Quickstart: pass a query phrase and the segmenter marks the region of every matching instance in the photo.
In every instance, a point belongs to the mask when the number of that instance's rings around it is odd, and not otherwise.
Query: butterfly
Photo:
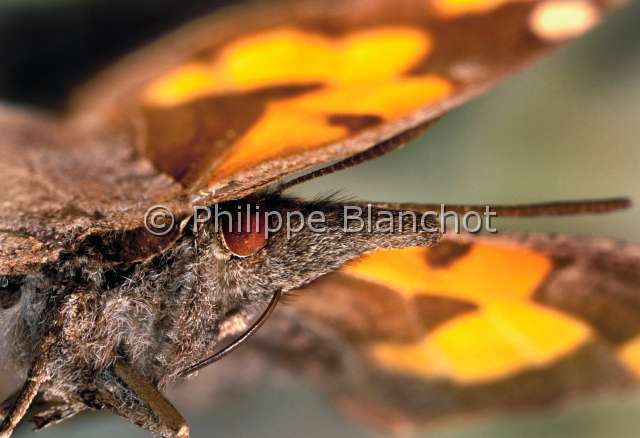
[[[3,404],[2,437],[9,436],[26,413],[40,429],[90,409],[108,409],[160,437],[188,437],[189,425],[160,391],[228,354],[262,327],[249,348],[272,363],[319,381],[351,413],[392,423],[422,423],[450,416],[517,407],[531,407],[608,388],[624,388],[634,383],[640,366],[639,248],[603,240],[535,235],[468,236],[443,233],[431,217],[421,229],[412,228],[403,212],[425,215],[438,206],[397,203],[307,201],[285,196],[286,189],[390,152],[425,130],[431,123],[552,48],[594,27],[613,5],[589,0],[353,1],[315,3],[302,2],[233,8],[202,20],[140,52],[107,72],[78,94],[71,116],[59,121],[5,107],[0,112],[3,187],[0,220],[0,299],[4,334],[3,357],[27,374],[25,384]],[[629,205],[625,199],[493,208],[501,217],[609,212]],[[359,231],[346,226],[346,206],[370,211]],[[265,233],[272,212],[293,220],[288,229]],[[450,212],[478,212],[482,206],[449,206]],[[384,211],[393,232],[382,232],[378,218]],[[313,231],[310,221],[317,212],[324,231]],[[209,219],[221,211],[224,223],[219,229]]]

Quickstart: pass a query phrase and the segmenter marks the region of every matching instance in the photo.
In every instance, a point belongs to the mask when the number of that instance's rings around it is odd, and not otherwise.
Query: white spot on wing
[[[548,0],[537,5],[529,17],[529,25],[532,32],[539,38],[551,43],[557,43],[580,35],[588,30],[598,23],[600,17],[600,13],[597,7],[588,0]]]
[[[488,72],[486,68],[478,62],[470,61],[466,62],[461,62],[454,65],[450,68],[449,75],[455,80],[467,83],[474,82],[478,82],[484,79],[488,76]]]

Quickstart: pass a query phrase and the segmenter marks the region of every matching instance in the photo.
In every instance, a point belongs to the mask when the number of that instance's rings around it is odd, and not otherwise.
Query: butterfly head
[[[204,253],[209,253],[215,261],[215,277],[221,277],[224,285],[237,285],[240,295],[261,290],[267,299],[276,290],[286,291],[300,287],[320,276],[335,270],[348,261],[379,248],[387,248],[431,245],[438,241],[440,234],[435,223],[429,222],[426,227],[416,227],[411,218],[392,213],[387,215],[386,228],[382,228],[378,209],[369,209],[360,203],[343,203],[326,200],[311,202],[275,195],[270,195],[259,198],[252,198],[220,204],[201,211],[193,225],[198,229],[196,236]]]

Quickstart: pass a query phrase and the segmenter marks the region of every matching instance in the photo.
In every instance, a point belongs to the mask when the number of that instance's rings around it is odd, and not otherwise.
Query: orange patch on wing
[[[291,28],[278,28],[263,33],[241,38],[229,44],[210,62],[190,63],[177,68],[150,84],[145,93],[146,104],[158,106],[172,106],[186,103],[197,98],[232,92],[246,91],[281,85],[322,84],[336,86],[354,84],[384,82],[403,74],[431,51],[433,44],[426,32],[409,27],[381,27],[350,34],[342,38],[332,38]]]
[[[438,295],[475,302],[479,308],[446,321],[415,343],[382,343],[372,344],[369,351],[380,367],[392,372],[399,372],[421,378],[447,378],[463,384],[475,384],[514,374],[531,367],[543,367],[574,351],[590,338],[591,333],[588,326],[570,316],[534,303],[529,299],[553,267],[549,258],[530,249],[484,243],[474,243],[468,252],[443,267],[431,266],[427,259],[428,248],[416,248],[377,251],[346,266],[343,271],[356,277],[387,286],[408,297],[419,295]]]
[[[448,81],[436,76],[424,76],[416,78],[407,78],[375,84],[365,82],[344,86],[332,87],[305,94],[297,98],[277,101],[269,105],[266,112],[254,126],[236,144],[231,153],[216,170],[211,183],[271,159],[290,155],[330,143],[347,137],[350,133],[347,128],[330,124],[328,116],[334,114],[366,115],[373,114],[385,120],[406,115],[427,104],[443,99],[451,93],[452,87]]]
[[[455,18],[466,15],[473,14],[479,14],[488,13],[502,6],[515,1],[528,1],[526,0],[428,0],[430,4],[440,16],[447,18]]]
[[[444,324],[419,342],[408,344],[381,343],[373,346],[370,352],[375,360],[386,370],[422,378],[447,378],[462,384],[478,384],[509,376],[529,368],[542,368],[569,354],[585,343],[591,336],[590,328],[581,322],[551,309],[529,303],[512,300],[491,303],[482,309],[456,318]]]
[[[431,267],[426,261],[428,248],[411,248],[400,250],[381,250],[359,259],[345,267],[343,271],[360,278],[387,286],[409,296],[425,293],[467,300],[481,305],[500,298],[519,299],[528,299],[551,269],[551,263],[548,258],[529,249],[476,243],[471,248],[469,252],[446,267],[438,268]]]
[[[237,40],[226,47],[210,62],[191,63],[178,68],[151,84],[145,92],[145,104],[153,106],[169,106],[182,105],[199,98],[233,92],[249,91],[268,87],[298,85],[318,85],[318,89],[299,96],[272,101],[254,126],[238,139],[227,155],[216,164],[209,182],[210,187],[220,180],[269,160],[310,150],[347,137],[351,134],[347,128],[330,123],[330,116],[335,114],[362,115],[375,115],[384,120],[401,117],[430,104],[443,100],[453,92],[453,85],[445,78],[433,75],[407,76],[408,71],[430,54],[434,43],[426,32],[412,27],[378,27],[352,33],[340,38],[333,38],[289,28],[281,28]]]
[[[640,336],[637,336],[623,345],[618,351],[618,355],[623,364],[629,368],[634,374],[640,378]]]

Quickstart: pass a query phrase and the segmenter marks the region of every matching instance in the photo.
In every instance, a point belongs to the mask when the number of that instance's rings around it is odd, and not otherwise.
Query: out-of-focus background
[[[350,170],[308,183],[296,192],[309,197],[341,189],[345,194],[373,200],[426,201],[453,203],[523,203],[559,199],[573,199],[627,195],[640,202],[640,2],[635,1],[585,38],[569,45],[444,119],[430,131],[398,152]],[[221,0],[0,0],[0,99],[61,111],[68,90],[117,57],[182,22],[230,2]],[[373,432],[338,415],[327,401],[302,385],[257,387],[251,394],[217,403],[215,409],[190,417],[194,437],[216,436],[221,437],[366,437]],[[568,437],[635,437],[640,429],[640,394],[586,400],[562,410],[535,415],[486,419],[442,425],[428,432],[431,438]],[[603,236],[640,243],[640,209],[636,207],[628,211],[607,216],[554,219],[504,220],[497,222],[501,230],[529,230]],[[147,436],[121,420],[105,414],[89,414],[42,433],[42,438],[77,437]],[[16,436],[32,436],[24,425]]]

